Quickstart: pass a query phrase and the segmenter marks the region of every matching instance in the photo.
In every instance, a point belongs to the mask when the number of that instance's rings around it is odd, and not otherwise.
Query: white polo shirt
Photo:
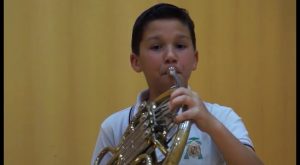
[[[116,147],[120,142],[121,138],[127,127],[129,123],[130,116],[134,115],[138,111],[138,107],[141,103],[148,96],[148,92],[149,91],[145,90],[138,95],[136,104],[132,107],[129,107],[113,114],[104,120],[104,121],[101,125],[95,148],[92,156],[91,165],[93,165],[96,158],[99,153],[106,147]],[[203,132],[193,123],[191,129],[187,143],[181,158],[180,165],[195,165],[199,164],[204,165],[221,165],[226,164],[220,152],[211,138],[207,133]],[[231,108],[223,106],[217,104],[213,104],[205,102],[205,104],[209,112],[217,118],[241,143],[253,148],[253,144],[251,140],[248,135],[248,133],[242,120]],[[112,155],[109,153],[102,159],[101,164],[105,165]],[[157,152],[158,160],[164,156]]]

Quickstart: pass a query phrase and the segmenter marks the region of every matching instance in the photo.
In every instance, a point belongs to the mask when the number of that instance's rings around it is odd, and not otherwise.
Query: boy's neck
[[[159,95],[163,93],[164,92],[160,92],[154,91],[150,89],[149,90],[149,94],[147,100],[148,101],[152,101],[156,99]]]

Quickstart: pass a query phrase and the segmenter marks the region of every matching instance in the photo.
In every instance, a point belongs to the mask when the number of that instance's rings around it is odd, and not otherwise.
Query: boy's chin
[[[172,77],[168,76],[169,77],[165,77],[162,81],[163,82],[161,82],[163,86],[165,86],[166,89],[168,89],[175,85],[176,83],[176,82]]]
[[[174,78],[169,75],[165,76],[162,78],[162,79],[161,83],[168,87],[169,88],[170,88],[176,85],[176,82]],[[177,75],[181,82],[179,83],[182,83],[183,86],[187,86],[186,85],[185,81],[183,81],[183,76],[182,78],[181,74],[179,74]]]
[[[176,84],[174,80],[170,79],[165,81],[164,81],[159,84],[158,87],[162,93],[163,92],[164,92],[170,89],[176,85],[174,84]]]

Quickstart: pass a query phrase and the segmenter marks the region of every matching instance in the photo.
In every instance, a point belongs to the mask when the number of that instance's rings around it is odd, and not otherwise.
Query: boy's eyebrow
[[[155,35],[156,36],[151,36],[145,39],[146,41],[153,40],[159,40],[161,38],[159,36]]]
[[[151,36],[145,39],[146,41],[153,40],[159,40],[161,37],[158,35],[153,35],[155,36]],[[179,34],[175,37],[180,39],[183,38],[190,39],[190,37],[186,35],[182,34]]]
[[[190,39],[192,37],[182,34],[177,35],[179,36],[175,36],[180,39],[182,38],[185,38]]]

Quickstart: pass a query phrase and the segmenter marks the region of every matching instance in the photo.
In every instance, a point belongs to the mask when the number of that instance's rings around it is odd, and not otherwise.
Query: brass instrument
[[[177,108],[177,111],[170,111],[168,107],[169,98],[174,88],[171,88],[157,97],[154,101],[150,102],[145,101],[138,107],[138,111],[130,123],[122,137],[120,144],[116,148],[108,147],[105,148],[100,152],[95,161],[95,165],[99,164],[104,156],[109,152],[113,154],[111,159],[108,161],[108,165],[124,165],[130,164],[134,165],[138,164],[155,165],[161,164],[164,165],[175,165],[179,163],[183,151],[190,131],[191,125],[191,121],[186,121],[179,124],[174,123],[173,119],[179,111],[183,111],[186,109],[184,106]],[[174,79],[176,83],[175,88],[181,87],[183,85],[180,79],[177,75],[174,67],[169,67],[169,73]],[[158,149],[164,156],[163,160],[158,161],[155,152]]]

